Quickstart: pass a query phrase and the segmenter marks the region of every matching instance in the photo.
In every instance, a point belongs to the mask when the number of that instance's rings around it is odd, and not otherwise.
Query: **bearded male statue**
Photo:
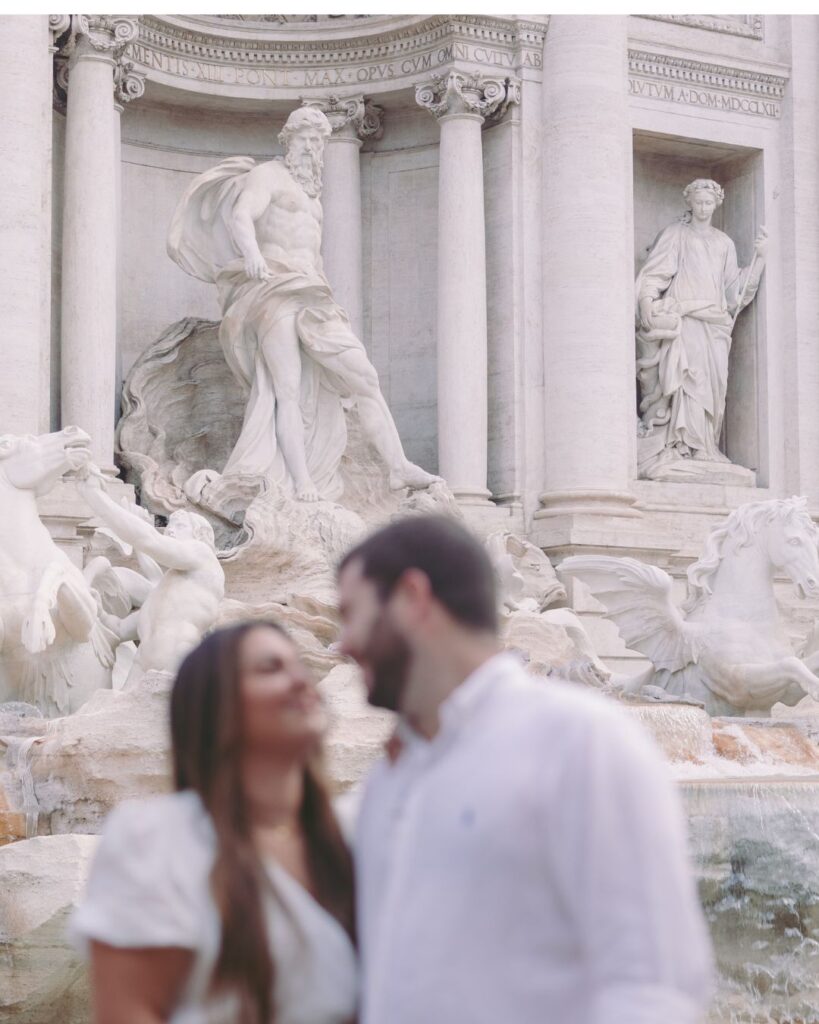
[[[249,394],[241,433],[222,473],[263,478],[270,484],[303,501],[338,498],[343,490],[338,468],[348,440],[343,405],[357,404],[362,429],[389,468],[391,488],[425,488],[438,479],[408,461],[373,367],[344,310],[334,301],[320,258],[322,215],[320,200],[324,142],[332,131],[327,117],[315,106],[304,106],[292,112],[278,138],[285,148],[285,159],[258,164],[249,157],[232,157],[196,178],[182,197],[173,219],[168,238],[168,254],[186,273],[216,284],[223,312],[219,338],[229,367]]]

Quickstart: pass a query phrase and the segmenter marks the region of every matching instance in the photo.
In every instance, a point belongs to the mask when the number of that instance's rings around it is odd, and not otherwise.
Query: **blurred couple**
[[[320,769],[327,717],[309,671],[288,635],[275,624],[248,623],[212,633],[181,665],[170,700],[175,793],[120,805],[108,819],[83,901],[72,922],[74,937],[90,951],[96,1024],[693,1024],[702,1021],[711,987],[710,947],[687,858],[682,811],[660,755],[614,704],[568,683],[533,681],[513,655],[500,651],[494,572],[482,546],[456,523],[436,516],[402,519],[371,536],[343,558],[338,574],[342,650],[360,665],[371,704],[397,711],[397,729],[365,785],[349,846]]]

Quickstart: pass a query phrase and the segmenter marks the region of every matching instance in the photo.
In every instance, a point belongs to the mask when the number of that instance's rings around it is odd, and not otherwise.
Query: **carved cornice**
[[[143,14],[139,24],[139,38],[129,46],[129,56],[150,78],[180,87],[229,95],[236,87],[290,97],[305,92],[364,88],[372,94],[415,85],[440,69],[441,74],[453,69],[499,75],[540,75],[546,21],[471,15],[398,16],[346,21],[329,33],[326,22],[257,25],[254,30],[244,29],[245,23]]]
[[[781,114],[780,102],[783,98],[788,79],[782,75],[703,62],[681,57],[635,50],[629,50],[629,92],[634,96],[690,105],[726,112],[736,112],[777,119]]]
[[[480,75],[467,75],[454,71],[444,75],[434,75],[430,81],[416,86],[416,102],[439,119],[451,116],[471,115],[483,120],[494,115],[502,116],[511,102],[519,101],[520,95],[519,86],[507,79],[491,78]]]
[[[646,19],[664,21],[714,32],[762,40],[764,35],[764,21],[762,15],[712,15],[672,14],[642,14],[637,16]]]

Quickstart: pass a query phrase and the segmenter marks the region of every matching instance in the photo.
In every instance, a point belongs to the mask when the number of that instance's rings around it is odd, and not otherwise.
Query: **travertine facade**
[[[217,291],[174,265],[164,253],[168,229],[179,199],[197,175],[238,153],[260,162],[282,153],[276,138],[288,114],[305,102],[326,112],[333,130],[325,148],[322,250],[327,277],[372,360],[408,458],[445,479],[475,522],[487,529],[512,528],[555,556],[604,550],[660,564],[678,578],[718,519],[742,502],[801,494],[819,511],[819,229],[815,215],[819,190],[818,87],[819,22],[811,17],[725,15],[582,18],[569,16],[141,17],[10,18],[2,35],[4,124],[4,280],[11,282],[0,430],[41,432],[71,423],[90,433],[95,461],[113,474],[120,393],[134,362],[171,326],[186,317],[219,320]],[[683,213],[682,189],[696,178],[718,180],[726,196],[713,221],[735,244],[740,268],[750,265],[760,228],[767,227],[769,244],[759,292],[733,327],[720,449],[731,462],[714,481],[639,479],[634,280],[659,232]],[[76,535],[55,498],[64,543]]]
[[[0,379],[0,483],[3,512],[26,511],[6,533],[0,591],[17,600],[13,572],[29,571],[40,617],[6,607],[25,659],[49,663],[30,692],[3,676],[0,701],[23,697],[62,718],[50,723],[19,704],[0,715],[5,781],[0,777],[0,836],[23,841],[5,860],[59,881],[60,899],[35,892],[22,928],[9,929],[0,906],[0,943],[35,951],[29,932],[58,926],[77,885],[67,861],[83,863],[92,848],[35,832],[95,832],[106,809],[126,793],[155,791],[166,783],[165,672],[147,673],[142,689],[125,686],[136,653],[102,598],[100,528],[134,501],[158,516],[194,506],[209,516],[226,582],[216,622],[269,613],[290,625],[339,717],[333,764],[340,784],[353,782],[376,753],[389,725],[362,706],[334,648],[333,565],[362,530],[394,515],[439,509],[464,518],[488,541],[503,587],[505,645],[525,652],[535,673],[556,670],[607,689],[657,655],[626,627],[629,652],[578,572],[556,577],[548,562],[617,570],[627,558],[651,565],[671,610],[709,535],[739,506],[804,496],[801,518],[819,515],[819,18],[781,15],[54,16],[0,17],[1,262],[7,310]],[[378,376],[394,454],[424,470],[418,489],[391,489],[385,437],[348,406],[363,390],[336,388],[332,485],[264,491],[221,473],[237,445],[259,364],[238,375],[225,362],[223,319],[232,308],[215,277],[196,275],[167,254],[174,212],[201,176],[223,167],[246,173],[284,155],[279,133],[293,112],[314,108],[325,126],[321,196],[272,188],[267,207],[310,207],[301,227],[313,238],[309,273],[327,276],[325,311],[342,307]],[[745,879],[740,839],[707,831],[726,818],[713,778],[788,774],[805,746],[804,773],[815,776],[815,723],[713,724],[696,708],[636,705],[684,779],[707,778],[688,787],[717,933]],[[88,1019],[77,961],[67,957],[49,985],[16,953],[3,961],[18,1020]],[[795,598],[783,558],[758,561],[767,584],[730,583],[783,605],[788,670],[814,675],[818,601]],[[98,469],[96,498],[86,501],[69,457],[49,490],[14,472],[15,452],[76,439]],[[692,275],[682,240],[685,186],[690,205],[719,196],[696,220],[708,255]],[[83,632],[46,635],[73,592],[89,605]],[[202,206],[234,231],[228,173]],[[645,470],[644,441],[660,425],[658,453],[673,447],[673,472]],[[119,620],[149,619],[148,598],[117,591]],[[807,943],[819,898],[813,883],[799,898]],[[721,355],[703,379],[697,351],[717,339]],[[234,332],[255,359],[255,326],[247,317]],[[797,1003],[782,1009],[773,985],[776,1019],[808,1019]],[[749,953],[746,995],[757,996],[757,953]],[[815,786],[784,802],[815,810]],[[196,636],[215,610],[195,599]],[[688,430],[687,394],[708,429]],[[113,627],[108,652],[92,641],[106,621]],[[145,564],[111,556],[133,581]],[[772,703],[742,699],[727,704],[740,711]],[[670,692],[701,700],[703,692],[674,685]],[[292,231],[281,247],[299,264]],[[799,818],[792,848],[806,848]],[[263,410],[272,427],[278,394]],[[730,274],[718,261],[736,249]],[[78,656],[70,674],[51,671]],[[258,245],[278,245],[255,228]],[[781,939],[792,955],[794,930]]]

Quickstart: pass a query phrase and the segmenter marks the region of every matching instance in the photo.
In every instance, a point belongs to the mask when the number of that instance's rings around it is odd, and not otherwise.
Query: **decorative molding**
[[[494,116],[502,116],[510,104],[520,97],[519,86],[512,85],[508,79],[491,78],[480,75],[466,75],[456,71],[452,71],[445,75],[434,75],[431,80],[416,86],[415,101],[439,120],[444,117],[470,115],[484,119]]]
[[[291,15],[283,14],[273,15],[258,14],[244,15],[223,14],[212,16],[224,21],[237,21],[247,23],[273,23],[280,24],[303,23],[313,23],[331,21],[342,19],[360,19],[376,17],[378,15],[359,14],[355,15],[341,14],[299,14]]]
[[[358,130],[359,136],[363,139],[367,139],[371,138],[377,140],[381,138],[384,130],[383,123],[384,109],[369,99],[365,101],[364,116]]]
[[[51,34],[51,44],[50,48],[51,52],[55,52],[57,48],[58,39],[71,28],[71,16],[66,14],[53,14],[49,16],[49,30]]]
[[[362,140],[370,138],[379,139],[383,134],[383,109],[369,100],[365,100],[362,94],[341,98],[335,95],[320,99],[301,98],[304,105],[317,107],[327,116],[334,136],[344,135],[349,138],[358,138]]]
[[[54,57],[53,107],[65,115],[72,60],[102,54],[113,66],[112,87],[115,104],[121,106],[142,96],[145,90],[145,74],[124,56],[128,45],[138,37],[139,28],[137,19],[114,16],[71,15],[67,24],[57,16],[50,16],[50,27],[56,41],[57,33],[63,36],[70,27],[70,33]]]
[[[121,106],[143,96],[145,91],[145,73],[137,69],[134,63],[121,54],[117,57],[114,75],[114,90],[115,102]]]
[[[57,52],[54,57],[53,66],[53,81],[52,104],[54,110],[65,115],[67,108],[67,97],[69,70],[69,58],[65,53]]]
[[[80,15],[72,15],[72,37],[66,49],[79,55],[90,51],[114,57],[138,37],[139,31],[138,21],[133,18],[109,15]]]
[[[764,20],[762,15],[704,15],[682,14],[641,14],[637,16],[645,19],[663,21],[714,32],[761,40],[764,38]]]
[[[706,108],[721,112],[740,113],[767,118],[779,118],[781,113],[780,103],[784,96],[788,77],[765,72],[758,72],[679,57],[636,50],[629,50],[629,91],[632,96]]]
[[[437,71],[488,72],[496,76],[523,75],[539,77],[547,22],[474,15],[395,16],[340,20],[332,36],[328,35],[326,22],[259,25],[253,34],[243,27],[250,23],[151,15],[139,18],[139,38],[130,44],[127,54],[149,77],[199,91],[229,94],[234,87],[291,97],[312,90],[342,94],[345,89],[378,93],[378,88],[412,87]],[[232,23],[244,28],[231,35]]]

